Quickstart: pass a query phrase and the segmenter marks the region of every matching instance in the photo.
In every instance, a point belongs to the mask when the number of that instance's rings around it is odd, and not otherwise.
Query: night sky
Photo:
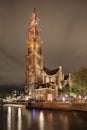
[[[27,52],[27,48],[26,41],[28,38],[28,28],[30,24],[30,19],[33,8],[36,8],[37,12],[37,14],[40,20],[39,24],[42,31],[41,34],[41,38],[43,42],[43,46],[42,50],[44,57],[44,65],[50,69],[54,69],[58,67],[59,65],[63,66],[63,71],[66,75],[70,72],[72,72],[77,68],[81,66],[87,66],[87,0],[0,0],[0,90],[3,89],[10,87],[10,88],[14,88],[18,86],[23,87],[25,82],[25,55]]]

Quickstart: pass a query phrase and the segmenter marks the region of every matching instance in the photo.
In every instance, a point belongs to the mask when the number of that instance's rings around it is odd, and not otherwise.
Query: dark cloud
[[[8,0],[0,0],[0,86],[5,85],[16,86],[18,84],[24,84],[25,80],[25,55],[27,51],[26,41],[28,37],[28,29],[30,22],[29,20],[32,12],[33,8],[36,7],[38,16],[40,19],[40,26],[42,30],[41,34],[41,38],[43,42],[43,48],[44,62],[47,67],[52,69],[57,67],[62,64],[64,73],[68,73],[73,71],[76,67],[83,66],[87,65],[87,12],[87,1],[85,0],[14,0],[16,1]]]

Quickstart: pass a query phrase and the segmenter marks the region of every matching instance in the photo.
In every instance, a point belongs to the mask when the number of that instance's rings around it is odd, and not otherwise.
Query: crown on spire
[[[32,11],[31,21],[36,19],[37,17],[36,13],[36,9],[34,7],[33,13]]]
[[[33,12],[36,14],[36,8],[34,8]]]

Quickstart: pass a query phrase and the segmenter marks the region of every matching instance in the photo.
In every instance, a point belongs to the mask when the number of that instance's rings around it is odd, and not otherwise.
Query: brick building
[[[51,70],[45,67],[44,64],[44,59],[42,53],[42,46],[43,44],[41,40],[40,35],[41,30],[39,26],[39,17],[38,19],[36,11],[34,8],[34,12],[33,10],[32,15],[30,21],[31,22],[30,26],[28,30],[28,38],[27,42],[28,52],[25,57],[26,57],[26,62],[25,60],[26,67],[25,71],[26,79],[25,91],[28,93],[29,97],[29,98],[33,99],[42,100],[49,100],[49,97],[52,100],[56,97],[58,96],[58,90],[63,88],[61,81],[62,81],[66,78],[65,77],[62,71],[62,66],[58,66],[58,68]],[[70,75],[68,75],[66,79],[66,83],[67,81],[70,85]]]

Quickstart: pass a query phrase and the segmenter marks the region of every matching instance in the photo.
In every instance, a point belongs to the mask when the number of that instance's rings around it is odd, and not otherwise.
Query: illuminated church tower
[[[39,21],[38,17],[37,16],[35,8],[33,12],[30,20],[31,22],[30,26],[28,30],[29,35],[28,38],[27,42],[28,52],[26,56],[26,72],[25,70],[26,78],[26,90],[29,91],[29,95],[32,96],[30,95],[34,96],[32,97],[33,99],[35,94],[34,93],[35,86],[38,86],[36,85],[42,82],[42,78],[40,77],[42,77],[43,63],[43,57],[41,53],[42,43],[41,39],[40,38],[40,31],[41,31],[38,25]]]
[[[52,70],[49,69],[45,67],[43,63],[42,48],[42,42],[40,38],[40,33],[41,31],[38,24],[39,22],[36,12],[35,8],[34,11],[33,10],[32,15],[30,21],[31,21],[30,26],[28,30],[28,38],[27,42],[28,52],[25,57],[26,57],[26,61],[25,62],[26,66],[25,70],[26,80],[25,91],[28,95],[30,99],[45,100],[49,100],[49,95],[51,95],[51,100],[52,100],[56,97],[57,99],[58,95],[58,90],[62,89],[62,82],[60,82],[65,80],[67,84],[70,80],[69,81],[69,76],[64,76],[63,72],[62,71],[62,66],[58,66],[56,69]]]

